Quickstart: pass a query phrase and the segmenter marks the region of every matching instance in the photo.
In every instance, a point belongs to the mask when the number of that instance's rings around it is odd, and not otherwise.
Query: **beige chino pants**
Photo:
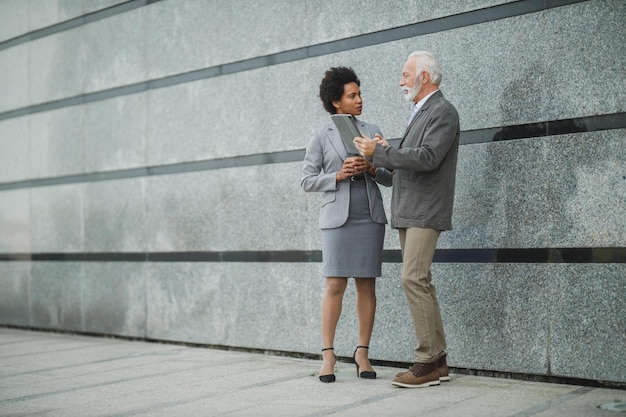
[[[431,266],[437,242],[440,232],[432,229],[416,228],[398,229],[403,261],[401,282],[412,317],[417,343],[415,349],[415,361],[428,363],[437,360],[446,349],[445,335],[435,288],[432,283]]]

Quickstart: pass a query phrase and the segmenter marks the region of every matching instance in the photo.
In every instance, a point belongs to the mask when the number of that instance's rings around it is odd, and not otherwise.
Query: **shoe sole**
[[[450,381],[450,377],[448,376],[441,376],[443,377],[439,377],[439,381],[442,382],[448,382]],[[407,371],[405,372],[398,373],[394,376],[396,377],[400,377],[410,371]]]
[[[414,384],[408,384],[400,382],[393,382],[392,380],[392,385],[405,388],[418,388],[441,385],[440,384],[440,380],[435,380],[437,381],[429,381],[422,384],[412,385]]]

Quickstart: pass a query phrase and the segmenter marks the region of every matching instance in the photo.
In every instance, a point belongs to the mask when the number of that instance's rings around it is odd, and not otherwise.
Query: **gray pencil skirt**
[[[351,181],[349,216],[347,222],[340,227],[332,229],[322,229],[323,276],[328,277],[381,277],[382,255],[385,230],[385,225],[373,221],[370,214],[365,181]]]

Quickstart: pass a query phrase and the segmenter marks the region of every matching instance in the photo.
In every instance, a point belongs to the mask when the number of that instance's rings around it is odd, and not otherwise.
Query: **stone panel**
[[[29,320],[30,278],[30,262],[0,262],[0,324],[21,326],[28,327],[30,324]]]
[[[85,164],[83,146],[83,130],[84,111],[83,107],[73,106],[46,112],[33,114],[30,118],[30,170],[32,178],[44,178],[83,173]]]
[[[85,250],[89,252],[124,252],[145,251],[147,246],[145,240],[145,228],[149,226],[145,221],[144,186],[143,179],[126,179],[128,180],[92,182],[85,186],[84,221]]]
[[[0,91],[3,91],[0,95],[0,112],[3,112],[18,108],[26,107],[30,104],[29,97],[29,89],[30,87],[29,80],[28,68],[30,60],[28,46],[16,46],[16,47],[5,49],[0,51]]]
[[[30,158],[29,117],[21,117],[17,118],[0,121],[0,151],[0,183],[15,181],[29,178],[30,165],[29,156]]]
[[[49,329],[61,329],[67,331],[84,331],[82,290],[83,282],[83,268],[84,264],[75,262],[33,262],[31,269],[31,279],[30,294],[31,298],[30,309],[30,322],[33,327]]]
[[[553,375],[626,382],[626,368],[624,364],[624,346],[626,346],[626,264],[575,265],[574,264],[543,267],[542,275],[551,277],[550,322],[550,371]]]
[[[148,224],[155,225],[147,231],[151,250],[208,250],[212,251],[233,250],[269,250],[300,249],[303,245],[305,223],[318,220],[302,214],[306,200],[293,169],[293,164],[256,166],[150,178],[147,187],[147,202]],[[266,181],[273,178],[287,178],[287,181]],[[285,196],[296,196],[293,200]]]
[[[549,326],[551,312],[551,296],[555,281],[546,276],[544,265],[484,264],[436,264],[433,268],[433,278],[437,290],[448,343],[449,365],[465,368],[536,374],[548,373],[549,351]]]
[[[507,2],[486,0],[466,1],[453,1],[443,4],[430,0],[373,2],[369,1],[331,2],[326,1],[277,3],[270,0],[257,1],[252,3],[239,0],[222,3],[197,0],[178,0],[158,3],[146,10],[147,31],[156,35],[148,39],[146,48],[148,77],[152,78],[229,63],[351,37],[491,6]],[[243,43],[247,48],[240,48]]]
[[[80,184],[76,185],[62,185],[50,187],[37,187],[30,190],[31,207],[30,212],[31,243],[33,252],[82,252],[84,248],[84,224],[83,203],[85,185]]]
[[[623,246],[626,242],[623,231],[626,227],[626,182],[623,169],[626,161],[626,130],[614,130],[525,140],[460,146],[453,224],[455,230],[442,234],[439,244],[440,248],[523,247],[603,247]]]
[[[29,100],[31,105],[43,103],[78,95],[83,92],[85,71],[85,46],[81,33],[81,29],[73,29],[31,41],[27,44],[29,57],[28,66],[13,66],[14,71],[28,74],[29,92]]]
[[[102,19],[80,28],[80,36],[83,43],[85,59],[85,70],[83,82],[83,92],[87,93],[144,81],[146,74],[144,55],[144,39],[146,38],[144,30],[143,8],[138,8],[108,19]]]
[[[97,333],[139,337],[146,337],[146,302],[145,263],[126,263],[122,262],[106,263],[89,262],[85,264],[83,268],[84,278],[82,288],[82,296],[84,311],[84,331],[91,333]]]
[[[30,206],[29,191],[26,189],[19,189],[0,192],[0,253],[28,253],[31,249],[31,225],[29,216]]]
[[[28,3],[22,0],[4,0],[0,5],[0,42],[16,37],[28,32],[29,24]]]
[[[299,264],[234,263],[162,263],[149,264],[147,297],[148,325],[148,338],[184,341],[221,345],[302,352],[310,351],[312,313],[310,289],[310,277],[306,267]]]
[[[86,172],[96,172],[145,166],[145,100],[146,96],[137,94],[87,104],[85,108],[84,123],[84,163]]]

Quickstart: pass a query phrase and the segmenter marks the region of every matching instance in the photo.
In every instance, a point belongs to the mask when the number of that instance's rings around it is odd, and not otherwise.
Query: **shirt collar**
[[[415,103],[413,111],[416,112],[423,107],[424,103],[435,93],[440,90],[438,89],[437,89],[426,96],[419,101],[420,102]]]

